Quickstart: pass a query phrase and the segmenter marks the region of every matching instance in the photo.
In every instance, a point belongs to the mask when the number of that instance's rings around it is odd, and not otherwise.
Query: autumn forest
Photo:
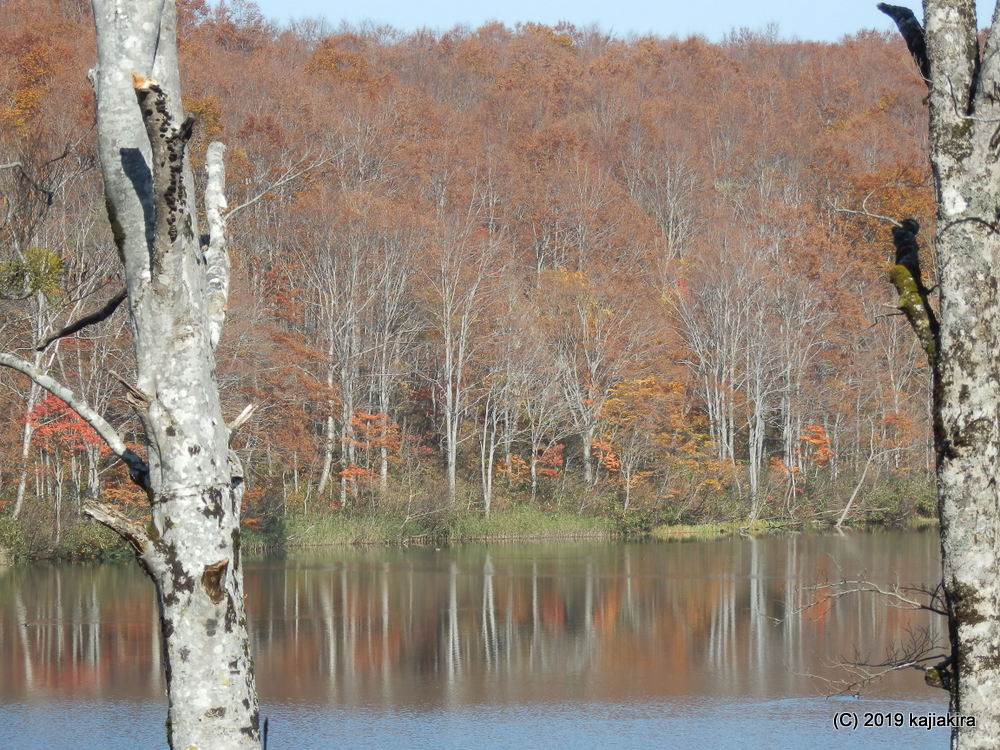
[[[530,25],[413,33],[299,22],[287,28],[270,25],[251,3],[181,0],[179,36],[185,110],[197,117],[190,155],[200,181],[209,141],[225,142],[233,289],[216,363],[228,417],[245,417],[233,439],[247,470],[245,525],[259,531],[288,516],[374,515],[433,525],[460,514],[482,516],[516,507],[608,518],[633,531],[659,524],[754,520],[895,523],[933,512],[928,372],[922,350],[897,309],[889,274],[892,220],[917,219],[926,269],[933,275],[933,203],[926,155],[926,89],[898,36],[865,31],[834,44],[782,40],[765,32],[735,31],[720,45],[697,38],[615,38],[595,29]],[[40,347],[54,332],[113,301],[123,288],[95,153],[94,98],[86,73],[95,57],[90,5],[82,0],[0,0],[0,347],[53,372],[139,444],[127,313],[124,306],[100,322]],[[0,527],[52,545],[78,534],[80,504],[97,495],[140,513],[147,500],[81,419],[15,371],[0,368]]]

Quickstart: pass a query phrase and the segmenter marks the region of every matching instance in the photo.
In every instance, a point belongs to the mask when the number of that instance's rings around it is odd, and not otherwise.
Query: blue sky
[[[490,20],[499,20],[509,25],[526,20],[552,25],[564,19],[580,27],[595,23],[603,30],[619,36],[650,33],[661,36],[700,34],[716,42],[731,30],[746,27],[759,31],[774,22],[782,38],[834,41],[865,28],[894,29],[892,22],[875,8],[877,0],[546,0],[502,0],[491,2],[476,0],[366,0],[362,2],[332,2],[328,0],[256,0],[265,17],[281,22],[301,18],[325,18],[334,28],[344,20],[354,25],[367,20],[409,31],[423,26],[443,32],[460,23],[474,27]],[[993,7],[993,0],[978,0],[980,27],[988,25]],[[894,0],[898,4],[910,5],[921,17],[919,0]]]

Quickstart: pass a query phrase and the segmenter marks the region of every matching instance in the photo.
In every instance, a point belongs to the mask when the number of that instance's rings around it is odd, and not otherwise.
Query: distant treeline
[[[226,142],[234,288],[217,366],[232,417],[251,402],[258,408],[233,439],[248,469],[247,523],[344,507],[406,518],[489,511],[516,503],[595,512],[645,525],[665,521],[836,518],[861,482],[850,515],[891,521],[931,508],[927,372],[886,279],[891,247],[887,218],[918,218],[924,239],[935,234],[925,149],[925,88],[899,39],[868,31],[834,44],[782,41],[740,32],[718,45],[699,38],[616,38],[594,30],[530,25],[402,34],[390,29],[271,25],[252,4],[182,0],[179,33],[187,110],[197,117],[191,156],[197,172],[211,139]],[[68,323],[105,305],[121,288],[94,150],[93,99],[85,73],[95,59],[89,4],[75,0],[7,0],[0,58],[0,348],[36,358],[139,440],[123,387],[132,369],[127,308],[36,353],[34,346]],[[0,516],[31,515],[58,537],[88,493],[140,507],[145,503],[82,423],[24,378],[2,369],[0,379]]]

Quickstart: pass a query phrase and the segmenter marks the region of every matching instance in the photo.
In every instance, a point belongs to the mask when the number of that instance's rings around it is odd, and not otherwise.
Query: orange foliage
[[[802,441],[811,447],[809,458],[818,466],[823,467],[827,466],[836,454],[831,445],[831,439],[822,425],[807,425],[800,437]]]
[[[530,471],[530,467],[527,461],[517,454],[513,454],[508,462],[499,462],[496,467],[496,474],[507,477],[512,484],[520,484],[528,479]]]
[[[59,448],[73,452],[93,448],[98,449],[102,455],[110,455],[110,450],[96,431],[62,400],[48,393],[29,415],[28,420],[35,430],[35,434],[48,449]]]
[[[609,441],[605,440],[596,439],[591,442],[591,447],[595,457],[609,472],[618,472],[621,468],[621,460],[615,452],[613,444]]]
[[[537,470],[538,477],[551,478],[553,479],[559,477],[559,470],[565,465],[564,448],[564,444],[559,443],[545,448],[538,459],[539,466]]]

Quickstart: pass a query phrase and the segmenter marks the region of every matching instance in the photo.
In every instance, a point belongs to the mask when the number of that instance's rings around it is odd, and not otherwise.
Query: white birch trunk
[[[331,478],[334,450],[336,439],[335,412],[335,401],[331,396],[326,403],[328,411],[325,422],[325,434],[322,469],[317,491],[318,496],[322,496],[326,489]],[[332,394],[334,381],[333,346],[332,341],[328,347],[328,360],[326,382],[328,392]]]
[[[21,471],[16,490],[14,507],[12,513],[12,518],[18,518],[21,512],[26,491],[29,472],[29,460],[34,429],[29,417],[41,399],[42,388],[32,381],[26,402],[24,426],[22,430],[20,455],[21,461]],[[46,368],[52,362],[53,354],[46,356],[41,352],[36,352],[33,359],[35,367],[42,368],[44,358]],[[41,337],[41,326],[36,329],[36,339]]]
[[[20,456],[21,460],[21,471],[16,489],[14,506],[12,513],[13,518],[18,518],[21,512],[26,491],[29,471],[29,458],[34,429],[29,418],[40,397],[41,389],[33,382],[30,388],[26,406],[24,423],[22,431]]]

